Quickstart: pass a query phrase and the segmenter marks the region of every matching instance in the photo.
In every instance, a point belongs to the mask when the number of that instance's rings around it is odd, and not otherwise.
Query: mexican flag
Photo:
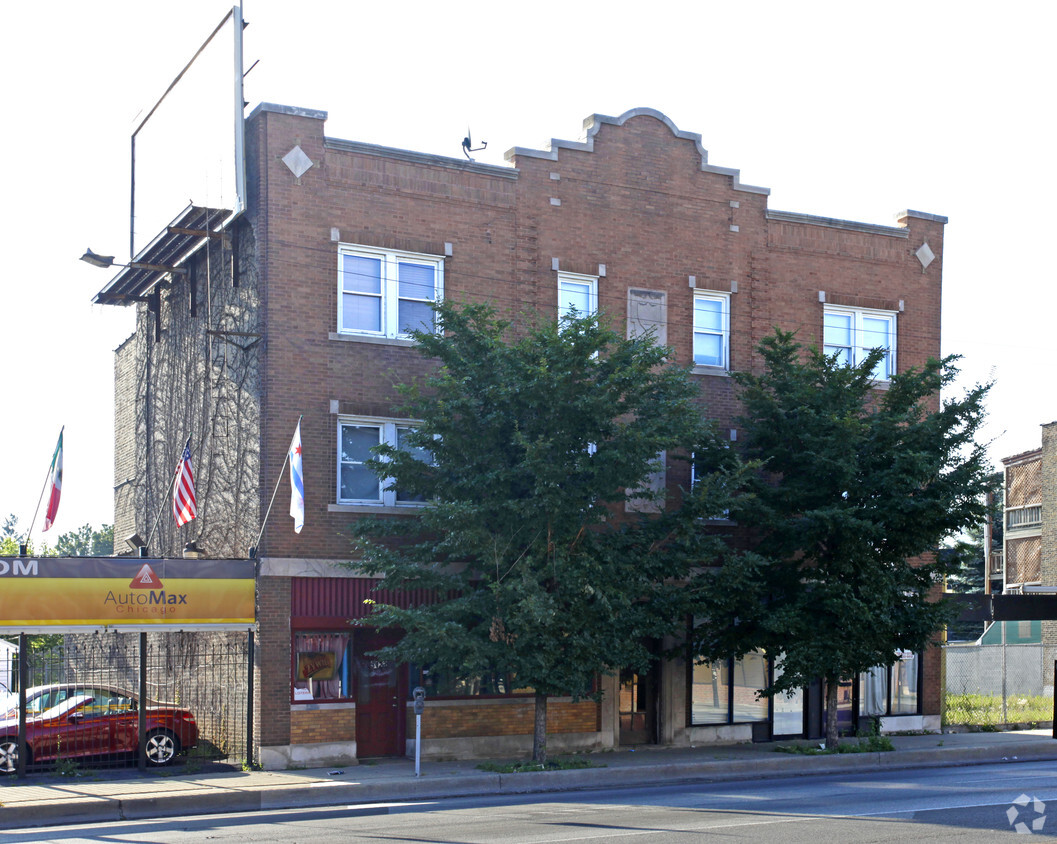
[[[63,459],[63,427],[61,431],[53,457],[46,489],[48,490],[48,503],[44,521],[43,532],[51,528],[56,517],[60,499],[62,483]]]

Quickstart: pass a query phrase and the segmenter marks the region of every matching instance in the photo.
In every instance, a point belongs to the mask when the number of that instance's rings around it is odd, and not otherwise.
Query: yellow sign
[[[24,627],[182,625],[252,625],[255,621],[255,592],[254,563],[249,560],[171,560],[132,558],[0,558],[0,629],[16,630]]]
[[[298,654],[297,676],[299,680],[312,679],[318,681],[330,680],[334,678],[336,667],[336,655],[331,652],[303,652]]]

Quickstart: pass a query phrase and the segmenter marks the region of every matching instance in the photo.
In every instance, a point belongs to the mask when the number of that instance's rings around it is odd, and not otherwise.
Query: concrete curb
[[[1057,760],[1057,744],[1010,742],[999,746],[910,748],[892,752],[816,756],[772,753],[738,759],[641,764],[520,774],[472,773],[406,778],[388,778],[354,783],[328,780],[306,780],[304,784],[272,786],[234,783],[228,788],[221,779],[195,790],[143,795],[35,800],[4,807],[0,789],[0,830],[66,824],[104,823],[180,816],[342,806],[363,814],[386,813],[388,808],[371,804],[463,797],[530,794],[627,786],[644,786],[696,782],[723,782],[787,776],[811,776],[931,767],[952,767],[1004,762]]]

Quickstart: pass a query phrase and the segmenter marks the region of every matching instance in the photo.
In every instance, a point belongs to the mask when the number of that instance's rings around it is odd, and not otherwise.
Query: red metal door
[[[367,655],[394,642],[395,638],[390,634],[358,629],[353,637],[355,679],[357,757],[405,756],[404,740],[405,736],[406,684],[402,677],[401,666]]]

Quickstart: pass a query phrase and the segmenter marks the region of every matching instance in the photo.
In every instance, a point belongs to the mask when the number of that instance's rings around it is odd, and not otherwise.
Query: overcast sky
[[[961,354],[967,382],[994,378],[987,435],[993,459],[1038,447],[1041,424],[1057,419],[1054,315],[1057,281],[1052,255],[1057,146],[1053,119],[1057,4],[1017,1],[1002,3],[705,2],[608,5],[570,0],[564,3],[388,3],[245,0],[247,69],[246,99],[326,110],[328,136],[458,157],[467,127],[489,146],[476,159],[500,165],[511,146],[543,147],[551,137],[578,140],[584,117],[649,106],[665,113],[681,130],[699,133],[713,165],[740,169],[743,183],[769,187],[770,208],[893,226],[897,211],[909,208],[949,217],[944,250],[943,352]],[[232,4],[223,0],[187,0],[181,3],[60,1],[5,9],[0,66],[5,85],[5,131],[0,134],[6,203],[2,297],[7,405],[0,427],[8,452],[0,494],[0,519],[12,512],[28,528],[61,426],[66,425],[64,488],[56,526],[38,539],[113,520],[113,350],[133,331],[133,310],[91,305],[91,298],[114,274],[77,261],[86,248],[128,259],[129,135]]]

